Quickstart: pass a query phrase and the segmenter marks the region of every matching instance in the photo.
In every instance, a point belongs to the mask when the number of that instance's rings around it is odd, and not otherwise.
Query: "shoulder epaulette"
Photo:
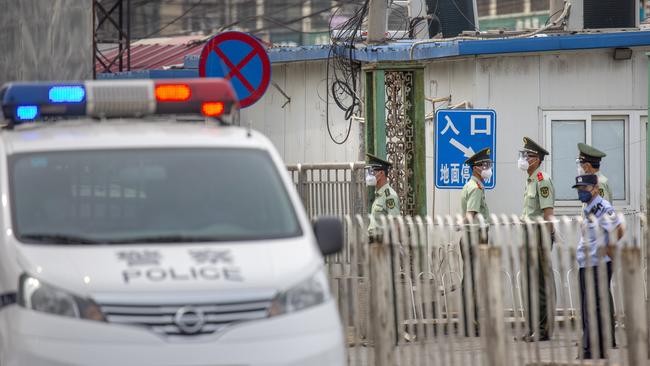
[[[541,181],[545,178],[544,177],[542,172],[538,172],[537,176],[537,180],[540,181]]]

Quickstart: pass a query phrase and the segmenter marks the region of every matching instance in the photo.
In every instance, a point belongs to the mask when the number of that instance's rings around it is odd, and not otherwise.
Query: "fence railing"
[[[517,217],[493,216],[490,220],[470,223],[460,217],[394,217],[382,219],[383,233],[377,238],[368,238],[366,218],[358,215],[346,217],[346,244],[342,252],[326,259],[333,293],[337,300],[346,331],[349,365],[514,365],[574,363],[577,357],[584,357],[583,346],[589,338],[592,357],[606,356],[608,363],[619,365],[645,365],[648,359],[646,272],[638,240],[647,234],[644,217],[638,217],[639,229],[628,227],[624,236],[618,241],[615,230],[606,231],[595,221],[584,221],[580,218],[560,217],[553,226],[543,222],[521,222]],[[596,258],[597,266],[580,269],[576,259],[579,254],[577,246],[582,235],[602,243]],[[583,338],[583,319],[588,319],[588,338]],[[611,280],[607,277],[608,265],[614,269]],[[612,257],[611,265],[606,263],[606,253]],[[589,264],[592,253],[584,252]],[[607,295],[610,290],[614,301],[610,302]],[[544,327],[543,317],[549,318]],[[606,240],[613,244],[604,247]]]
[[[367,189],[365,185],[365,162],[355,162],[353,163],[329,163],[288,165],[287,167],[309,217],[313,218],[321,215],[334,215],[338,216],[363,214],[367,212]]]

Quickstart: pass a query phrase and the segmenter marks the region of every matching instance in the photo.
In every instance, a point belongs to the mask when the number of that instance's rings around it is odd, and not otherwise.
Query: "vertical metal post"
[[[373,72],[373,85],[374,95],[372,107],[373,111],[372,112],[374,116],[373,120],[374,124],[374,141],[372,142],[374,146],[373,153],[380,158],[386,158],[386,112],[385,108],[386,104],[385,77],[385,71],[380,69]]]
[[[123,23],[123,1],[119,1],[118,10],[117,8],[118,14],[118,23],[119,27],[118,36],[118,40],[119,54],[123,54],[125,50],[124,49],[125,44],[123,43],[122,38],[122,30],[124,26]],[[120,57],[118,63],[119,71],[122,72],[123,70],[123,57]]]
[[[413,170],[414,174],[412,182],[416,200],[415,214],[423,216],[427,215],[426,182],[426,148],[425,127],[424,68],[418,68],[413,71],[413,91],[411,94],[411,108],[409,112],[414,129],[414,149]]]
[[[93,73],[93,79],[96,79],[96,74],[97,52],[97,34],[96,36],[97,28],[97,6],[96,1],[93,1],[92,9],[93,15],[92,23],[93,35],[92,34],[93,40],[92,44],[93,50],[93,63],[92,67]]]
[[[131,71],[131,50],[130,46],[131,38],[131,0],[127,0],[126,23],[126,40],[127,48],[126,52],[127,56],[127,71]]]
[[[385,72],[381,69],[369,68],[365,73],[366,91],[365,89],[366,101],[365,105],[366,107],[366,121],[365,125],[366,129],[366,152],[382,158],[386,158],[386,123],[385,100]],[[369,187],[367,194],[369,203],[374,201],[374,187]],[[368,210],[372,207],[369,205]]]
[[[388,5],[387,0],[369,0],[368,19],[368,30],[367,43],[380,43],[385,41],[385,35],[387,28],[387,11]]]

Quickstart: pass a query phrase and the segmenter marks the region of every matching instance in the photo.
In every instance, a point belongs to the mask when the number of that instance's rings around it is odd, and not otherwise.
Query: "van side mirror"
[[[313,223],[313,228],[316,239],[322,254],[327,255],[338,253],[342,250],[344,241],[343,234],[343,225],[340,218],[332,216],[323,216],[325,217],[320,217]]]

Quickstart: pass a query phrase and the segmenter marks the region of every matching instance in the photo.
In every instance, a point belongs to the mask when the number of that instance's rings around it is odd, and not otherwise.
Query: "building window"
[[[627,187],[628,183],[626,179],[628,166],[626,157],[628,153],[627,149],[628,116],[600,115],[578,112],[559,113],[547,115],[547,133],[550,133],[550,161],[546,161],[547,169],[549,164],[556,194],[556,201],[577,201],[576,192],[571,187],[577,174],[576,159],[578,155],[577,143],[583,142],[593,146],[607,154],[601,165],[601,172],[608,177],[614,201],[625,201],[627,197]]]
[[[520,0],[497,0],[497,15],[501,15],[519,13],[524,13],[524,2]]]
[[[550,5],[549,4],[549,0],[531,0],[531,11],[535,12],[536,11],[542,11],[549,10]]]

